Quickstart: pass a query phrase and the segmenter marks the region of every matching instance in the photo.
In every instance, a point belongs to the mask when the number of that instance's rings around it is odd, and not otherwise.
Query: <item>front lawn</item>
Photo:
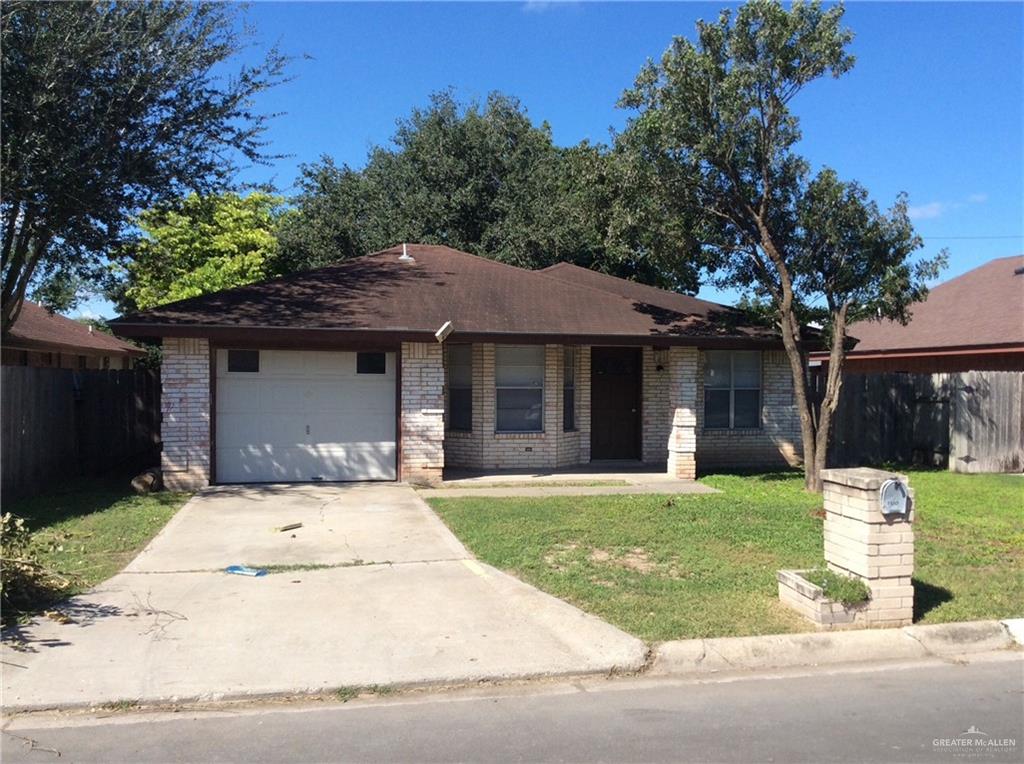
[[[695,637],[734,636],[811,630],[810,625],[778,602],[775,572],[783,568],[813,567],[822,561],[821,496],[804,493],[800,473],[770,473],[750,476],[713,475],[701,481],[722,491],[721,495],[631,495],[497,499],[478,497],[430,499],[430,504],[478,557],[650,641]],[[917,493],[917,570],[915,579],[918,620],[932,622],[1024,615],[1024,477],[992,475],[976,476],[916,471],[909,478]]]
[[[23,500],[4,503],[3,511],[26,519],[26,524],[33,533],[30,550],[36,554],[37,561],[62,574],[72,577],[75,583],[64,595],[80,592],[108,578],[121,570],[167,522],[188,498],[188,494],[164,492],[146,495],[134,495],[126,479],[81,481],[64,490]]]

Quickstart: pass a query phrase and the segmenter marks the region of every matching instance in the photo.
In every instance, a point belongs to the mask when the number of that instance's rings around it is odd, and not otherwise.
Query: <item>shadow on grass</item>
[[[915,622],[919,621],[930,611],[941,605],[954,599],[953,593],[948,589],[930,584],[913,577],[912,582],[914,589],[914,606],[913,618]]]
[[[55,486],[44,494],[4,502],[4,511],[25,519],[28,527],[35,531],[71,518],[81,517],[109,508],[112,504],[135,495],[130,484],[132,475],[111,475],[100,478],[74,479]],[[169,502],[175,500],[174,495],[165,493],[149,494],[154,500],[161,501],[163,497]]]
[[[701,478],[717,476],[736,477],[758,480],[764,482],[777,482],[790,481],[795,478],[803,476],[803,471],[799,469],[780,469],[772,471],[766,471],[754,468],[748,469],[738,469],[719,469],[699,473],[697,477]]]

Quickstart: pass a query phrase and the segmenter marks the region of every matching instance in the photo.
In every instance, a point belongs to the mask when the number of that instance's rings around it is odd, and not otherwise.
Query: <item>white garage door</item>
[[[315,481],[392,480],[396,477],[395,353],[252,350],[220,350],[216,359],[216,479],[222,483]]]

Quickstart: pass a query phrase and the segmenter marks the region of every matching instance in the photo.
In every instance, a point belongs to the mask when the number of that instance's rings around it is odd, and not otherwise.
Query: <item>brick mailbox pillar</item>
[[[908,625],[912,622],[914,592],[911,578],[914,567],[913,493],[907,486],[907,476],[875,469],[828,469],[822,472],[825,516],[824,525],[824,549],[826,562],[833,571],[864,580],[871,592],[871,599],[857,615],[856,621],[868,626],[891,627]],[[881,490],[888,481],[901,481],[906,495],[905,503],[898,501],[903,492],[899,486],[889,486],[885,514]],[[905,506],[905,512],[895,511]]]

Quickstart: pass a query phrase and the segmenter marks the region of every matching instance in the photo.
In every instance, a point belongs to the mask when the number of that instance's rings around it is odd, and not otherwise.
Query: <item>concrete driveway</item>
[[[347,686],[442,683],[638,669],[645,656],[643,643],[600,620],[476,560],[408,486],[392,484],[333,485],[214,488],[194,496],[125,571],[62,607],[67,623],[44,617],[10,635],[24,640],[22,651],[4,645],[3,688],[6,709],[100,704],[118,701],[167,701],[328,690]],[[271,574],[254,579],[225,573],[222,568],[235,563],[268,566]],[[279,533],[279,526],[302,522],[300,529]]]

